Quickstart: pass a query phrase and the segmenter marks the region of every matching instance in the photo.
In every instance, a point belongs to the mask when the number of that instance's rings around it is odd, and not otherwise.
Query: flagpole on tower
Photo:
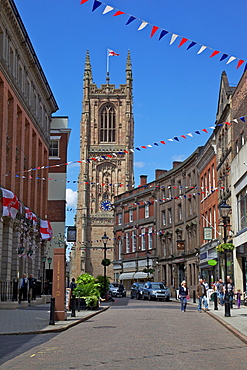
[[[106,82],[108,86],[109,84],[110,79],[109,70],[109,49],[107,49],[107,65],[106,78]]]

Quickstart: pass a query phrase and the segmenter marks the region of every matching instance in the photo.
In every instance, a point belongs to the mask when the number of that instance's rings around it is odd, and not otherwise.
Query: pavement
[[[80,312],[76,311],[76,317],[71,317],[71,312],[67,311],[67,320],[55,322],[55,325],[49,325],[50,317],[50,304],[45,304],[23,308],[22,307],[12,310],[0,309],[0,335],[33,334],[51,333],[60,332],[68,329],[77,324],[103,312],[111,307],[111,305],[115,305],[115,303],[106,302],[102,302],[102,306],[94,310],[81,310]],[[205,312],[224,326],[245,343],[247,344],[247,306],[243,306],[243,304],[239,310],[234,304],[230,317],[225,317],[224,306],[218,305],[218,310],[214,310],[214,302],[209,302],[209,311]],[[196,306],[198,304],[191,301],[188,301],[188,306],[192,305]],[[176,304],[180,304],[179,300],[171,299]]]

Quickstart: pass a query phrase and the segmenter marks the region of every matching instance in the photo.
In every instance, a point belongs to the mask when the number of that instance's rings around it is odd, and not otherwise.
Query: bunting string
[[[170,142],[180,142],[181,138],[186,139],[189,137],[194,139],[194,134],[199,135],[202,133],[208,134],[208,130],[210,129],[214,130],[216,126],[223,126],[224,124],[228,126],[232,125],[232,122],[236,123],[240,122],[238,120],[243,121],[241,122],[246,122],[246,116],[242,116],[229,121],[230,122],[225,122],[218,124],[214,126],[210,126],[207,128],[195,130],[190,132],[186,134],[174,136],[173,138],[169,138],[165,140],[156,141],[151,144],[141,145],[131,149],[127,150],[122,150],[115,153],[107,154],[90,158],[62,163],[54,165],[46,166],[42,165],[35,168],[31,168],[20,172],[16,172],[16,177],[28,178],[32,179],[32,178],[44,180],[63,181],[67,180],[57,180],[49,178],[41,177],[31,177],[33,176],[25,177],[18,174],[52,168],[79,163],[90,163],[91,161],[98,162],[96,161],[110,160],[118,158],[118,155],[124,155],[129,153],[133,153],[136,151],[142,151],[142,149],[154,148],[161,145],[159,144],[165,145]],[[10,176],[12,173],[8,173],[2,176]],[[74,183],[78,181],[76,181],[69,181]]]
[[[102,13],[104,15],[108,14],[113,12],[112,16],[116,17],[122,15],[127,15],[128,19],[125,24],[126,26],[133,22],[137,20],[137,21],[141,22],[137,30],[140,31],[147,27],[147,26],[151,26],[150,38],[152,38],[159,29],[160,32],[158,40],[159,42],[164,36],[169,35],[170,39],[169,45],[172,45],[178,38],[180,41],[178,47],[181,47],[186,44],[188,45],[186,50],[189,50],[195,46],[199,46],[199,50],[197,51],[197,55],[199,55],[207,49],[211,50],[210,57],[211,58],[215,57],[216,55],[220,55],[220,62],[225,60],[227,65],[234,61],[238,61],[236,66],[237,70],[242,64],[246,63],[244,70],[247,70],[247,64],[245,60],[231,55],[227,53],[220,51],[208,46],[199,43],[194,41],[193,40],[175,33],[171,32],[160,27],[152,24],[148,22],[130,14],[122,11],[116,8],[98,0],[94,0],[93,4],[92,11],[93,12],[102,5],[104,5],[104,9]],[[81,0],[80,5],[85,3],[89,0]]]

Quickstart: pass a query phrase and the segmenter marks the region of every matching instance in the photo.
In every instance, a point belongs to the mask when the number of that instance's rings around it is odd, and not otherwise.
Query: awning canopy
[[[119,279],[120,280],[132,280],[134,276],[134,272],[130,272],[128,273],[124,273],[120,274]]]
[[[151,277],[154,275],[150,274],[148,275],[147,273],[139,271],[140,272],[136,272],[134,275],[134,279],[144,279],[148,277],[148,276]]]

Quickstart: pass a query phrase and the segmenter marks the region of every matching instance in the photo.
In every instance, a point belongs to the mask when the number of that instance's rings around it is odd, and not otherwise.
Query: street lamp
[[[223,239],[225,245],[227,242],[227,229],[229,222],[229,214],[231,210],[231,206],[227,205],[225,200],[224,199],[218,207],[220,214],[223,220],[224,234]],[[231,316],[230,311],[230,305],[228,288],[227,283],[227,249],[225,249],[224,253],[225,253],[224,257],[225,261],[225,317],[229,317]]]
[[[44,255],[42,259],[43,263],[43,293],[45,289],[45,266],[47,257],[45,256]]]
[[[150,273],[149,264],[149,255],[152,254],[148,251],[144,252],[147,254],[147,278],[149,281],[149,271]]]
[[[49,283],[49,294],[51,294],[51,279],[52,281],[51,277],[51,273],[50,268],[52,260],[51,256],[50,258],[49,256],[47,259],[49,267],[48,273],[49,279],[48,277]]]
[[[106,250],[107,250],[106,246],[109,238],[106,234],[106,233],[105,231],[104,236],[102,236],[102,238],[104,246],[104,265],[103,263],[104,269],[104,297],[106,294],[106,264],[107,266],[106,261]]]

